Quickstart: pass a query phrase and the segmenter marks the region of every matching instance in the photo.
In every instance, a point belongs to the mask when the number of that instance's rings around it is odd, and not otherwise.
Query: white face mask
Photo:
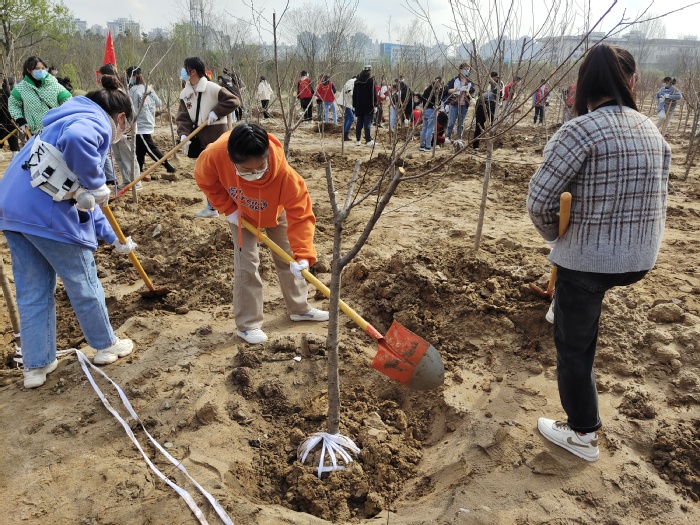
[[[111,143],[114,144],[118,142],[122,139],[126,132],[126,126],[123,128],[118,127],[114,120],[115,119],[110,118],[111,127],[112,131],[112,139]],[[118,121],[118,116],[117,119]]]
[[[258,180],[262,178],[266,174],[269,169],[269,166],[267,166],[263,169],[250,172],[245,172],[241,173],[236,166],[235,168],[236,172],[239,176],[245,180],[250,182]]]

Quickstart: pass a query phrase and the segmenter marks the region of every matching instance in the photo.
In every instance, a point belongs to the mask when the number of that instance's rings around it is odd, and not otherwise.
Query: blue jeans
[[[351,127],[351,126],[355,119],[354,111],[349,107],[345,107],[344,114],[344,121],[343,128],[344,136],[347,136]]]
[[[425,148],[432,148],[432,139],[435,128],[435,121],[437,114],[434,108],[426,108],[423,113],[423,124],[420,135],[420,147]]]
[[[116,177],[114,173],[114,169],[112,161],[110,157],[110,153],[109,150],[106,158],[104,166],[104,170],[106,181],[116,184]]]
[[[331,102],[324,102],[324,122],[328,122],[328,113],[329,109],[332,109],[333,117],[333,124],[337,124],[337,116],[335,103]]]
[[[22,350],[25,369],[42,368],[56,359],[56,307],[55,302],[56,274],[60,277],[87,342],[94,349],[101,350],[112,346],[117,340],[109,320],[105,300],[104,291],[98,278],[92,250],[85,247],[12,231],[3,231],[10,249],[20,319]]]
[[[462,137],[464,120],[466,116],[468,109],[468,105],[458,105],[454,106],[450,106],[449,113],[449,117],[447,133],[447,137],[451,139],[455,123],[457,123],[457,138],[459,139]]]
[[[557,372],[560,401],[568,417],[568,424],[572,430],[584,433],[593,432],[600,428],[602,424],[599,416],[597,391],[595,382],[594,365],[602,303],[606,292],[616,286],[625,286],[635,283],[644,277],[646,271],[611,274],[584,272],[558,267],[554,305],[554,340],[557,351]]]

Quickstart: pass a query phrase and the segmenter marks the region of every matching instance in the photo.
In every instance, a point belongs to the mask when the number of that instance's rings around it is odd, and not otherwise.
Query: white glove
[[[544,240],[549,246],[551,251],[552,250],[553,250],[556,245],[558,241],[558,238],[555,239],[551,241]]]
[[[405,119],[404,122],[405,125],[408,125],[409,123],[409,119]]]
[[[128,254],[132,252],[138,245],[132,240],[130,236],[125,239],[126,242],[123,244],[120,243],[118,239],[117,239],[112,243],[118,253],[123,254]]]
[[[235,210],[234,212],[226,216],[228,222],[233,225],[238,225],[238,210]]]
[[[26,134],[26,130],[27,128],[26,124],[24,125],[22,125],[18,128],[19,130],[22,134]]]
[[[182,146],[181,150],[184,155],[188,155],[189,147],[192,141],[188,141]],[[184,141],[187,137],[187,135],[181,135],[180,140],[180,142]]]
[[[373,110],[373,112],[375,115],[378,111],[378,108],[375,106]]]
[[[305,280],[304,276],[302,275],[302,271],[309,268],[309,264],[307,260],[303,259],[299,261],[294,261],[290,262],[290,269],[292,273],[296,278],[301,280]]]
[[[670,95],[668,94],[664,94],[664,99],[669,99],[670,97]]]
[[[210,125],[219,120],[219,118],[214,111],[211,111],[208,116],[208,125]]]
[[[94,196],[95,203],[99,205],[104,205],[108,203],[111,192],[110,187],[103,185],[96,189],[91,189],[85,190]]]

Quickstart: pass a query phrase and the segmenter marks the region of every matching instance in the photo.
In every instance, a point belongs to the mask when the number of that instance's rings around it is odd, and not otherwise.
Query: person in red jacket
[[[314,94],[314,90],[311,79],[309,78],[306,70],[302,70],[297,86],[297,96],[299,99],[303,112],[303,121],[312,121],[312,113],[313,107],[311,104],[312,98]]]
[[[323,118],[323,122],[328,122],[328,115],[329,109],[332,109],[333,117],[333,124],[337,124],[337,114],[335,102],[335,98],[336,88],[334,84],[330,79],[329,75],[323,74],[317,86],[316,92],[315,96],[321,101],[323,102],[324,109]]]
[[[263,285],[258,268],[260,263],[257,238],[241,225],[239,217],[244,218],[258,228],[265,229],[268,237],[296,260],[288,264],[273,253],[273,258],[286,306],[292,321],[328,321],[329,313],[309,306],[307,287],[302,271],[315,263],[317,255],[313,242],[315,223],[311,200],[303,178],[288,164],[280,141],[260,126],[253,124],[241,124],[222,136],[201,153],[195,166],[195,180],[215,208],[226,216],[233,234],[234,254],[234,315],[239,337],[251,344],[259,344],[268,339],[263,330]]]

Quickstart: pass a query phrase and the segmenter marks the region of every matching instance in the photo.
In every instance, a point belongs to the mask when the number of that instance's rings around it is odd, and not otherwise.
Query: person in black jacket
[[[2,82],[2,87],[0,91],[0,141],[16,129],[12,122],[8,107],[8,101],[14,82],[10,79],[5,78]],[[7,140],[10,150],[12,153],[12,158],[20,150],[18,137],[19,133],[18,131]],[[0,147],[4,147],[4,142],[1,146]]]
[[[376,91],[374,78],[371,75],[372,66],[366,65],[355,81],[352,98],[356,119],[356,136],[357,146],[361,145],[361,137],[363,127],[367,146],[374,146],[375,143],[371,136],[370,128],[372,123],[372,119],[376,106]]]
[[[491,72],[490,77],[489,84],[487,88],[477,101],[475,111],[475,126],[474,137],[472,143],[472,148],[477,151],[480,142],[479,138],[487,126],[487,122],[491,122],[495,116],[496,106],[501,90],[500,78],[498,72]]]
[[[442,81],[442,77],[438,76],[425,90],[419,97],[424,106],[423,115],[423,124],[420,136],[420,151],[431,151],[434,143],[433,136],[435,129],[435,119],[437,115],[436,111],[441,102],[443,97],[444,89]]]

